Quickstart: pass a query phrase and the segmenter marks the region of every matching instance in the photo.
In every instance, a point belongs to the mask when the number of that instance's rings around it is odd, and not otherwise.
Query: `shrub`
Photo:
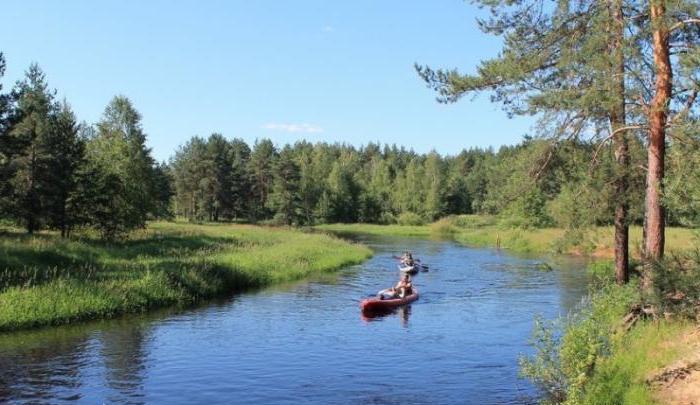
[[[415,213],[411,212],[405,212],[400,214],[397,220],[399,225],[414,225],[412,226],[421,225],[425,225],[425,220],[421,216]]]
[[[691,318],[700,315],[700,250],[672,255],[662,262],[656,265],[654,271],[654,295],[649,298],[653,304],[658,305],[661,312],[675,314],[680,317]]]
[[[454,224],[455,217],[449,216],[450,217],[445,217],[431,224],[430,227],[431,234],[438,235],[442,235],[447,236],[452,235],[458,231]]]
[[[395,216],[390,212],[382,212],[379,218],[379,224],[388,225],[397,223],[397,220]]]
[[[462,228],[470,228],[470,229],[487,227],[491,226],[495,226],[497,223],[497,218],[493,216],[489,215],[460,215],[452,217],[451,216],[453,225]]]
[[[629,310],[640,301],[637,282],[633,282],[621,287],[610,282],[609,272],[610,264],[594,264],[590,270],[594,279],[598,278],[602,289],[589,293],[588,297],[582,301],[578,311],[554,322],[546,323],[539,319],[535,321],[533,338],[536,354],[531,357],[521,357],[520,362],[521,374],[532,381],[546,396],[543,403],[555,403],[578,404],[584,402],[587,388],[597,364],[601,358],[610,354],[614,343],[617,338],[616,331],[618,323]]]

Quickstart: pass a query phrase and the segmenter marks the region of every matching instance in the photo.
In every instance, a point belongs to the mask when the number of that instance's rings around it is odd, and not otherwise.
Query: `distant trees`
[[[429,222],[446,215],[465,214],[489,214],[502,216],[505,225],[529,227],[550,226],[580,226],[613,224],[615,208],[610,194],[609,175],[613,171],[611,150],[600,152],[605,158],[599,171],[590,173],[590,157],[598,146],[592,141],[570,140],[551,150],[546,141],[526,139],[519,145],[501,147],[498,152],[487,149],[466,150],[455,156],[442,156],[434,152],[423,154],[395,147],[381,147],[371,144],[361,148],[336,144],[299,142],[278,148],[268,139],[257,140],[252,151],[241,139],[227,140],[216,135],[207,139],[194,137],[179,149],[169,166],[174,186],[175,213],[195,221],[214,221],[218,207],[230,207],[219,215],[219,220],[271,221],[279,224],[296,225],[332,222],[396,223],[401,218],[412,223]],[[643,198],[642,188],[636,187],[629,198],[639,206]],[[542,155],[551,152],[547,168],[539,173],[537,182],[532,177],[540,170]],[[630,216],[630,222],[642,223],[641,210],[635,210]],[[637,162],[643,154],[642,148],[636,144],[631,153]],[[230,192],[217,192],[216,184],[230,184]],[[582,196],[579,189],[583,184],[590,192]],[[231,200],[217,202],[217,197],[225,195]],[[229,159],[217,158],[229,150]],[[634,184],[639,186],[642,180],[638,175]]]

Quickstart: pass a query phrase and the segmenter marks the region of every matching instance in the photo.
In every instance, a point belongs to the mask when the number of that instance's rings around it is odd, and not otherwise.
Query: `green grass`
[[[645,381],[654,372],[673,363],[689,353],[690,349],[684,342],[682,337],[694,329],[693,325],[680,322],[664,322],[648,322],[636,327],[626,336],[615,343],[611,355],[600,360],[592,377],[586,388],[583,403],[588,404],[652,405],[658,403],[653,390]]]
[[[387,225],[365,224],[354,223],[356,224],[325,224],[315,226],[315,228],[324,231],[338,233],[351,233],[387,236],[418,237],[431,237],[431,231],[429,226],[417,225]]]
[[[602,258],[613,258],[613,227],[598,227],[583,231],[577,240],[572,242],[566,231],[560,228],[538,228],[524,229],[499,226],[496,217],[473,215],[462,215],[444,218],[430,225],[417,226],[359,224],[340,224],[318,225],[317,229],[339,233],[360,233],[376,235],[450,238],[465,245],[483,247],[498,247],[521,253],[556,253],[582,255],[589,255]],[[685,251],[698,246],[698,230],[682,228],[666,228],[666,245],[668,253]],[[630,230],[630,249],[633,256],[639,257],[642,239],[642,228],[634,225]]]
[[[0,331],[68,323],[80,320],[109,317],[124,313],[145,311],[150,308],[176,304],[190,304],[200,300],[241,290],[301,279],[311,274],[335,270],[347,265],[359,263],[372,255],[367,247],[346,242],[328,235],[306,233],[290,229],[218,224],[202,225],[158,222],[149,225],[148,230],[135,232],[127,241],[108,244],[88,236],[65,240],[50,232],[29,236],[12,230],[0,234]]]

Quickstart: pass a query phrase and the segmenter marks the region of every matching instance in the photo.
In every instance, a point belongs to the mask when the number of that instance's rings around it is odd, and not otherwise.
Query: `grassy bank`
[[[389,235],[411,237],[437,237],[450,238],[465,245],[484,247],[497,247],[523,253],[554,253],[584,255],[605,258],[613,258],[613,227],[600,227],[588,229],[577,233],[568,232],[560,228],[542,228],[524,229],[499,226],[498,222],[494,217],[466,215],[446,218],[429,225],[403,226],[399,225],[343,224],[320,225],[315,228],[327,231],[343,233],[363,233],[377,235]],[[668,252],[689,250],[698,244],[697,230],[682,228],[667,228],[666,243]],[[642,228],[634,225],[630,230],[630,248],[633,256],[638,256],[642,241]]]
[[[315,226],[315,228],[323,231],[337,233],[350,233],[391,236],[416,237],[430,237],[432,234],[430,227],[419,225],[414,226],[410,225],[387,225],[365,224],[356,223],[354,224],[323,224]]]
[[[126,241],[108,244],[89,237],[65,240],[54,234],[40,234],[33,236],[11,231],[0,234],[0,331],[67,323],[79,320],[114,316],[118,314],[141,311],[155,307],[177,304],[185,304],[235,291],[299,279],[314,273],[329,271],[360,262],[371,256],[371,251],[364,246],[352,244],[327,235],[304,233],[296,230],[238,225],[197,225],[159,222],[151,224],[147,230],[136,232]]]
[[[675,261],[663,263],[656,276],[656,287],[652,292],[640,293],[639,279],[634,278],[625,286],[615,286],[612,263],[594,262],[590,267],[592,283],[589,296],[574,313],[551,322],[539,320],[535,323],[533,341],[536,355],[521,358],[521,374],[543,390],[544,403],[558,403],[571,405],[596,404],[636,405],[690,403],[669,401],[670,397],[700,400],[700,331],[697,319],[700,302],[700,257],[686,253],[681,269]],[[677,292],[669,296],[668,291]]]

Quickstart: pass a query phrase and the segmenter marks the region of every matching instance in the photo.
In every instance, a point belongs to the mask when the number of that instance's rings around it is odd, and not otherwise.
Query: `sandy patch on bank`
[[[669,366],[657,371],[647,379],[647,383],[655,389],[655,398],[659,403],[669,405],[700,405],[700,326],[691,332],[682,336],[680,343],[688,348],[689,354],[679,361]]]

